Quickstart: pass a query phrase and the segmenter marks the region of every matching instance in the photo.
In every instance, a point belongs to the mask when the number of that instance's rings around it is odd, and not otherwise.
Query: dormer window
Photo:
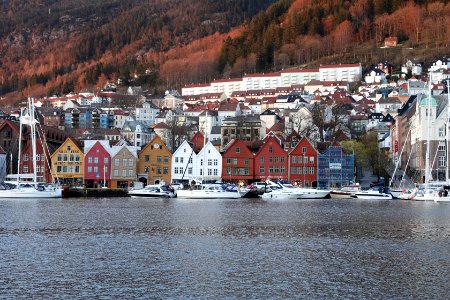
[[[67,151],[71,151],[71,146],[69,144],[67,147]]]

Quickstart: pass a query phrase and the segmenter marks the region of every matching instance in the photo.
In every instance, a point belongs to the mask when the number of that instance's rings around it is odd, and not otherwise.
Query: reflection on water
[[[12,298],[19,297],[58,298],[98,297],[215,298],[378,298],[446,298],[450,293],[449,281],[450,249],[450,205],[423,202],[389,201],[327,200],[272,202],[251,199],[243,200],[197,201],[123,198],[119,199],[76,200],[0,201],[0,296]]]

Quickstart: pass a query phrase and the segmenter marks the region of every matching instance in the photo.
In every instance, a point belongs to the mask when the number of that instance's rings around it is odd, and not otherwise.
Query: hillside
[[[386,59],[399,65],[406,57],[426,63],[437,56],[449,55],[450,35],[450,1],[360,0],[349,1],[305,0],[220,0],[109,0],[101,1],[73,0],[5,1],[0,6],[0,92],[8,102],[27,95],[38,96],[65,93],[73,90],[90,89],[101,86],[107,81],[120,79],[123,84],[143,85],[156,92],[194,82],[206,82],[215,78],[239,76],[247,72],[269,71],[298,66],[314,66],[326,62],[360,62],[367,64]],[[397,36],[401,45],[394,48],[380,48],[386,36]]]
[[[120,76],[125,83],[133,78],[135,74],[146,74],[139,83],[155,85],[157,71],[165,52],[175,47],[181,47],[203,37],[218,33],[226,33],[234,26],[238,26],[275,1],[276,0],[227,0],[220,1],[208,0],[94,0],[39,0],[3,0],[0,5],[0,95],[15,91],[20,91],[25,94],[43,94],[64,93],[74,89],[79,89],[102,84],[106,78],[117,80]]]

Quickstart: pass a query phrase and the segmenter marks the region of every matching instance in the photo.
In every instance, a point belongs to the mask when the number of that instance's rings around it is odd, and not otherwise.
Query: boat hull
[[[177,193],[177,197],[179,198],[190,199],[237,199],[242,198],[242,195],[238,192],[220,191],[214,190],[208,191],[210,190],[178,190]]]
[[[324,190],[318,190],[312,189],[310,190],[306,190],[302,191],[299,197],[299,199],[322,199],[328,197],[330,193],[330,191]]]
[[[153,193],[135,192],[129,192],[129,195],[133,198],[172,198],[177,196],[175,195],[166,194],[160,193]]]
[[[334,199],[347,199],[352,197],[352,193],[348,192],[332,191],[330,193],[331,198]]]
[[[40,191],[35,189],[12,189],[10,190],[0,190],[0,199],[6,198],[9,199],[27,199],[48,198],[62,198],[62,191],[61,189],[49,190]]]
[[[434,199],[435,202],[445,202],[450,203],[450,197],[447,196],[446,198],[445,196],[443,197],[436,196]]]
[[[391,194],[379,193],[355,193],[355,197],[359,199],[370,200],[374,199],[375,200],[392,200],[393,198]]]
[[[284,200],[301,199],[305,199],[307,198],[302,198],[302,194],[292,193],[280,193],[268,192],[270,193],[265,193],[260,197],[264,200]]]

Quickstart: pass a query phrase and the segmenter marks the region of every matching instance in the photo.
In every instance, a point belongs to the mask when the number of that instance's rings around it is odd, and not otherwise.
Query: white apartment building
[[[319,81],[341,81],[356,82],[362,80],[362,68],[361,64],[341,64],[337,65],[321,65],[319,69]]]
[[[297,69],[299,70],[284,70],[280,72],[281,76],[281,86],[284,87],[288,87],[292,85],[303,85],[311,81],[312,80],[318,80],[319,78],[319,69],[301,69],[303,70]]]
[[[272,89],[276,88],[281,86],[281,77],[280,73],[270,73],[266,74],[249,74],[244,76],[243,79],[243,89],[248,91],[249,90]]]
[[[187,85],[182,88],[182,96],[197,95],[210,93],[214,92],[212,90],[211,84],[207,83],[209,84],[197,84]]]
[[[244,88],[243,83],[243,78],[235,78],[231,79],[225,79],[215,80],[211,83],[211,87],[212,93],[225,93],[227,97],[231,96],[232,92],[241,90]]]

